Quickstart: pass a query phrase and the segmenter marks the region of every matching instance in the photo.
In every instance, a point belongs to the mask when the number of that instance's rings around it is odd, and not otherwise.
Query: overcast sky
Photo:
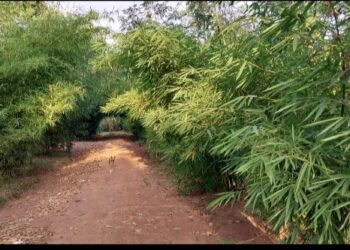
[[[135,3],[141,2],[143,1],[61,1],[60,3],[62,7],[68,9],[68,10],[72,10],[78,7],[79,7],[86,11],[90,9],[90,8],[94,9],[98,11],[108,10],[112,10],[113,8],[118,9],[123,9],[127,8],[131,6]]]
[[[129,7],[130,7],[136,3],[140,3],[143,1],[59,1],[55,1],[55,5],[58,2],[59,2],[60,8],[63,11],[77,11],[77,10],[85,12],[89,11],[91,9],[95,10],[99,12],[107,11],[118,10],[120,11]],[[110,22],[107,20],[100,20],[99,25],[110,27],[112,30],[116,31],[120,31],[120,27],[118,23],[114,17],[115,21],[116,22]],[[170,6],[175,6],[178,2],[179,1],[169,1]]]
[[[54,5],[55,4],[59,3],[60,10],[64,12],[70,12],[74,11],[85,12],[89,11],[91,9],[95,10],[99,12],[117,10],[121,11],[119,10],[125,9],[132,6],[134,4],[140,2],[138,1],[55,1]],[[102,20],[97,24],[104,26],[110,27],[112,30],[116,31],[120,31],[120,27],[117,21],[113,22],[111,22],[106,20]]]

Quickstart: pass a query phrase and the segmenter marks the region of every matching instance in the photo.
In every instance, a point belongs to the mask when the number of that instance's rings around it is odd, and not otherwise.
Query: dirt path
[[[47,173],[41,177],[41,181],[28,191],[19,199],[8,202],[0,211],[0,243],[158,243],[223,243],[227,241],[233,243],[272,243],[269,239],[249,223],[241,213],[241,208],[239,204],[232,209],[223,209],[208,214],[204,208],[209,197],[187,197],[179,196],[177,190],[171,183],[171,179],[162,171],[160,166],[149,161],[144,148],[128,140],[122,139],[112,139],[100,141],[75,142],[71,155],[58,160],[53,171]],[[116,158],[114,163],[110,164],[109,160],[111,156]]]

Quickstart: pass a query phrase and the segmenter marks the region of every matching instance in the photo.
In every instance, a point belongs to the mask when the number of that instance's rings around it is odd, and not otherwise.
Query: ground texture
[[[100,140],[96,139],[92,141],[75,142],[71,154],[67,156],[57,158],[53,170],[39,175],[40,181],[18,199],[9,201],[0,210],[0,243],[18,244],[23,243],[113,243],[127,244],[168,243],[200,243],[204,244],[219,243],[242,243],[257,244],[272,243],[270,239],[256,227],[249,220],[242,212],[242,204],[237,204],[233,207],[221,208],[213,212],[208,212],[205,208],[211,197],[205,196],[181,196],[163,167],[150,160],[144,147],[126,138],[111,138]]]

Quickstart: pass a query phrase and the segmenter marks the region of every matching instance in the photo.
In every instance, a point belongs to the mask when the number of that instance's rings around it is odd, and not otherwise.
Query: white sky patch
[[[105,11],[111,12],[116,10],[121,11],[128,8],[137,3],[139,3],[142,1],[55,1],[54,3],[48,2],[50,4],[59,4],[59,9],[63,12],[87,12],[91,9],[101,13]],[[117,20],[117,15],[116,14],[112,15],[113,21],[102,19],[95,24],[100,26],[107,27],[116,32],[120,32],[120,26]]]
[[[87,12],[91,9],[101,13],[105,11],[109,12],[118,10],[120,12],[123,10],[133,6],[135,4],[139,4],[144,1],[55,1],[53,2],[46,2],[49,4],[59,4],[59,9],[63,12],[71,12],[75,11],[80,12]],[[112,30],[116,32],[120,32],[120,26],[117,20],[117,15],[113,13],[112,17],[115,21],[111,21],[106,19],[102,19],[98,22],[96,24],[104,27],[108,27]],[[181,1],[169,1],[168,4],[174,8],[179,2],[181,2],[181,6],[185,4],[185,2]]]

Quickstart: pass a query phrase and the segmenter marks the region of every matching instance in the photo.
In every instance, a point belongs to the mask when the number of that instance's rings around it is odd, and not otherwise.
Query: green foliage
[[[110,132],[120,130],[122,129],[122,121],[121,117],[104,117],[100,122],[98,127],[97,132]]]
[[[343,96],[341,75],[345,73],[341,64],[344,54],[337,52],[332,40],[327,40],[321,35],[324,31],[326,23],[322,23],[321,17],[322,13],[315,5],[295,3],[289,5],[281,14],[281,19],[277,23],[261,29],[260,38],[250,44],[258,43],[250,51],[264,53],[264,64],[259,63],[253,55],[248,57],[250,61],[237,66],[236,80],[242,79],[235,88],[246,92],[245,96],[239,96],[228,103],[233,109],[237,109],[243,118],[238,126],[236,116],[229,121],[232,128],[239,127],[229,132],[222,132],[222,140],[212,148],[212,153],[219,156],[231,158],[234,164],[227,166],[224,170],[244,177],[247,181],[246,192],[247,208],[259,211],[268,216],[274,230],[278,232],[282,227],[286,227],[290,235],[287,242],[293,242],[298,237],[307,242],[343,243],[346,239],[348,232],[348,198],[346,194],[349,176],[347,159],[349,154],[346,136],[348,129],[348,105]],[[247,68],[249,64],[258,66],[262,69],[269,70],[268,74],[260,76]],[[238,102],[238,98],[248,97],[247,93],[252,96],[251,101],[244,103]],[[226,199],[223,195],[217,200],[217,204]],[[264,43],[264,49],[260,47],[259,43]],[[313,11],[307,11],[310,7],[314,7]],[[300,16],[292,15],[299,11]],[[253,83],[259,81],[259,86]],[[270,53],[265,55],[264,50]]]
[[[349,31],[348,4],[341,2],[308,3],[298,2],[255,2],[250,5],[249,12],[224,26],[204,43],[200,43],[179,29],[159,27],[155,25],[144,26],[117,37],[116,49],[110,56],[120,71],[124,70],[137,89],[120,96],[111,98],[103,112],[121,112],[141,122],[146,132],[146,139],[151,151],[169,162],[178,175],[180,182],[188,184],[194,189],[205,191],[220,189],[224,192],[210,204],[211,208],[242,198],[246,200],[246,208],[267,218],[275,232],[286,229],[288,233],[287,242],[303,241],[313,243],[343,243],[347,240],[350,227],[349,212],[349,102]]]
[[[139,138],[145,139],[152,153],[168,163],[177,175],[179,185],[187,192],[203,192],[218,191],[220,196],[208,205],[213,208],[241,199],[245,200],[247,209],[268,219],[274,231],[287,230],[286,242],[327,243],[343,243],[348,240],[350,227],[349,191],[350,183],[349,160],[350,156],[349,103],[350,54],[349,3],[331,2],[252,2],[244,14],[237,17],[232,11],[224,12],[234,3],[189,3],[183,15],[189,17],[191,25],[161,25],[150,18],[141,18],[129,9],[132,20],[124,20],[127,32],[115,35],[115,44],[109,46],[104,40],[106,32],[93,26],[92,22],[98,18],[94,12],[85,15],[71,14],[63,15],[44,4],[1,2],[0,10],[0,167],[4,169],[19,165],[37,153],[60,145],[69,149],[72,138],[89,136],[96,132],[100,120],[107,115],[119,116],[121,128],[131,131]],[[165,4],[143,3],[148,14],[172,19]]]
[[[94,133],[101,115],[98,107],[103,104],[109,90],[108,83],[99,72],[93,72],[90,63],[94,56],[92,45],[94,40],[98,40],[102,31],[92,25],[92,21],[97,19],[96,13],[91,12],[85,15],[71,14],[62,14],[54,8],[49,8],[44,2],[24,2],[20,4],[9,2],[1,2],[0,7],[1,16],[0,31],[0,167],[10,169],[14,167],[21,166],[35,154],[49,151],[57,146],[70,147],[70,141],[78,136]],[[95,126],[86,133],[87,128],[91,123]],[[99,116],[95,122],[91,121],[91,117]],[[104,84],[105,88],[100,86]]]
[[[101,110],[106,113],[116,111],[116,114],[121,113],[128,113],[131,120],[138,120],[142,118],[144,114],[146,107],[147,104],[145,96],[141,94],[136,90],[132,89],[119,96],[116,98],[110,100]]]

